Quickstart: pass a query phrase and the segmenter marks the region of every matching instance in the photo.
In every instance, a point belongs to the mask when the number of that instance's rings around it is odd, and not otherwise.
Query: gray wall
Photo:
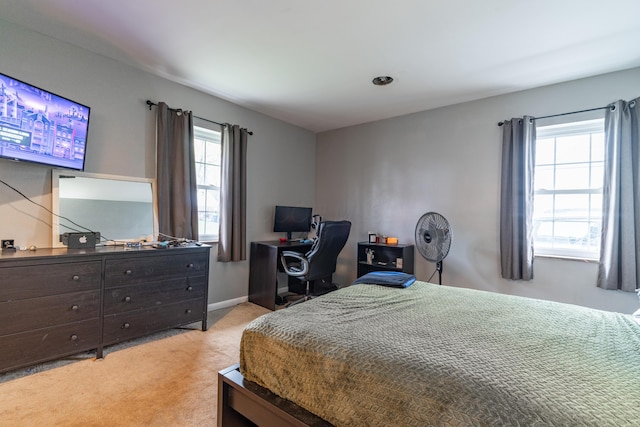
[[[193,110],[195,115],[217,121],[238,124],[254,132],[248,142],[248,241],[279,237],[271,231],[274,204],[312,205],[314,197],[315,158],[315,134],[206,94],[149,74],[115,61],[0,20],[0,44],[1,72],[92,107],[88,140],[86,172],[149,178],[155,178],[155,111],[148,111],[145,100],[164,101],[171,106]],[[0,183],[0,239],[14,239],[19,246],[51,247],[51,215],[45,209],[37,207]],[[46,208],[51,209],[51,169],[46,167],[0,160],[0,178]],[[215,259],[217,247],[213,247],[209,299],[210,303],[246,297],[248,284],[248,261],[236,263],[217,263]]]
[[[467,103],[320,134],[317,139],[312,133],[216,98],[0,20],[2,72],[92,107],[86,171],[90,172],[149,178],[155,177],[154,113],[143,104],[147,99],[166,101],[169,105],[193,110],[196,115],[222,122],[237,123],[254,131],[248,147],[248,241],[280,237],[270,231],[274,204],[311,205],[327,219],[349,218],[354,222],[352,234],[341,256],[334,281],[347,284],[355,278],[356,241],[366,240],[368,230],[398,236],[401,242],[412,243],[415,223],[422,214],[432,210],[444,214],[454,226],[453,248],[445,261],[444,283],[574,303],[630,313],[639,306],[635,295],[595,289],[595,263],[536,258],[534,282],[512,282],[499,279],[498,228],[500,133],[496,121],[525,114],[546,115],[604,105],[618,98],[629,99],[639,95],[640,69]],[[14,238],[19,246],[51,247],[51,215],[0,183],[0,239]],[[51,208],[50,168],[0,160],[0,178],[47,208]],[[209,302],[215,303],[247,296],[248,261],[237,263],[216,263],[214,246],[212,259]],[[416,255],[416,275],[424,281],[431,275],[435,266]]]
[[[640,95],[640,68],[627,71],[437,109],[323,133],[317,136],[316,210],[328,218],[353,220],[352,234],[342,254],[335,281],[349,284],[356,276],[356,241],[366,241],[368,231],[399,237],[401,243],[413,243],[416,223],[423,213],[437,211],[450,221],[454,232],[451,250],[444,262],[444,284],[461,286],[572,303],[609,310],[631,313],[638,308],[638,298],[633,294],[595,288],[597,263],[544,258],[535,258],[535,280],[529,282],[509,281],[499,278],[499,207],[501,134],[497,121],[527,114],[541,116],[603,106],[617,99],[631,99]],[[429,279],[436,266],[416,254],[416,276],[422,280]]]

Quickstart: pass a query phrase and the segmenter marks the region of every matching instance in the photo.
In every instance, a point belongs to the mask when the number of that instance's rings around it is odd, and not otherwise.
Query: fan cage
[[[417,248],[421,255],[429,261],[436,262],[442,261],[448,254],[451,243],[452,231],[449,222],[440,214],[434,212],[430,212],[423,215],[419,220],[416,227],[415,238]]]

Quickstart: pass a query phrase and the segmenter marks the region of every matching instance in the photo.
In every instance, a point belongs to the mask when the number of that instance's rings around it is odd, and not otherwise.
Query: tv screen
[[[31,85],[4,74],[0,74],[0,158],[43,164],[67,169],[84,170],[90,110],[89,107]]]
[[[291,240],[291,232],[307,232],[311,230],[312,208],[308,207],[279,206],[275,206],[274,223],[274,232],[287,232],[287,240]]]

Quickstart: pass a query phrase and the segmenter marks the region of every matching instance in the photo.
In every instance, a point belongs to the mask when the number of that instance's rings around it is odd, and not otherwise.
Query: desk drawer
[[[99,344],[99,318],[80,322],[16,334],[8,335],[0,337],[0,372],[17,368],[97,348]]]
[[[82,262],[51,264],[28,265],[0,268],[0,282],[2,289],[0,296],[0,302],[67,293],[99,289],[101,277],[101,264],[98,260],[93,262]]]
[[[104,310],[105,315],[114,314],[154,307],[192,299],[203,299],[205,290],[205,276],[176,279],[130,286],[105,289]]]
[[[107,260],[105,267],[105,288],[130,285],[166,279],[204,275],[208,264],[208,256],[207,252],[199,253],[177,254],[168,249],[163,255],[148,257],[134,257],[125,259]]]
[[[105,316],[104,320],[103,339],[104,345],[107,345],[135,338],[159,331],[203,320],[203,301],[200,299],[181,302],[148,309],[129,312]]]
[[[99,291],[91,291],[57,295],[0,303],[0,335],[5,335],[81,321],[99,317],[100,298]]]

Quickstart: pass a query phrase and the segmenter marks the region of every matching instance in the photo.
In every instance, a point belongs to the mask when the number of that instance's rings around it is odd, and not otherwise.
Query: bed
[[[469,289],[441,286],[418,281],[405,289],[366,284],[353,285],[296,306],[264,315],[248,325],[243,332],[239,365],[219,373],[218,425],[243,425],[248,420],[258,425],[421,426],[634,426],[640,425],[640,326],[627,315],[559,303]]]

